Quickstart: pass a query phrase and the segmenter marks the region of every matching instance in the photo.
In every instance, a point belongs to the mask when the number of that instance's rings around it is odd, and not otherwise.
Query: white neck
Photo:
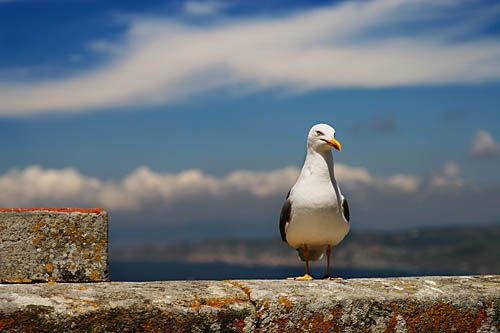
[[[339,214],[341,214],[341,194],[334,176],[334,163],[332,151],[328,150],[318,152],[308,147],[305,161],[297,182],[308,179],[314,182],[327,183],[325,182],[330,181],[336,194],[337,204]]]
[[[305,161],[299,178],[308,178],[312,177],[317,180],[324,181],[328,179],[336,186],[336,183],[334,175],[334,166],[333,155],[331,150],[327,150],[318,152],[308,147]]]

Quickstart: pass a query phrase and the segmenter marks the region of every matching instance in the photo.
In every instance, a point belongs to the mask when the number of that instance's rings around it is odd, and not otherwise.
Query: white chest
[[[337,195],[332,183],[324,183],[313,184],[309,183],[307,187],[303,186],[299,183],[295,186],[291,198],[292,202],[291,219],[286,230],[286,235],[287,241],[291,246],[296,248],[305,245],[335,245],[342,241],[349,230],[349,225],[343,217],[338,205]]]

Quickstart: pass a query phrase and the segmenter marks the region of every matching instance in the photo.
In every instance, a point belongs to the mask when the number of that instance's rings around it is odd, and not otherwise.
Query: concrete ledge
[[[78,208],[15,208],[13,209],[0,209],[0,282],[19,282],[46,281],[76,282],[95,281],[108,281],[108,228],[107,213],[101,208],[88,209]]]
[[[366,331],[376,332],[425,331],[496,332],[500,330],[500,276],[432,277],[369,279],[355,279],[339,281],[313,281],[309,282],[276,280],[157,282],[142,283],[124,282],[73,284],[0,284],[0,332],[46,331],[55,332],[78,331],[82,332],[135,331],[147,332],[154,331],[203,332],[207,331],[264,332],[313,332]]]

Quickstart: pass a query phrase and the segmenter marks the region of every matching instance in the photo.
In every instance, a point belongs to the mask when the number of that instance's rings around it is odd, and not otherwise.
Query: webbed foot
[[[307,274],[303,275],[305,276],[295,277],[290,277],[286,279],[288,280],[292,280],[303,281],[312,280],[314,279],[311,275]]]

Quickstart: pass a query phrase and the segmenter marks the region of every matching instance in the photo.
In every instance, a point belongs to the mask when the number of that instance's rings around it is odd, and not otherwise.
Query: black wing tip
[[[343,209],[343,214],[346,220],[349,222],[350,218],[350,215],[348,203],[346,199],[344,198],[342,205]]]
[[[280,232],[281,238],[283,242],[287,242],[286,239],[286,233],[285,229],[286,223],[290,222],[291,207],[291,203],[289,199],[289,197],[291,190],[290,190],[287,195],[280,214]]]

